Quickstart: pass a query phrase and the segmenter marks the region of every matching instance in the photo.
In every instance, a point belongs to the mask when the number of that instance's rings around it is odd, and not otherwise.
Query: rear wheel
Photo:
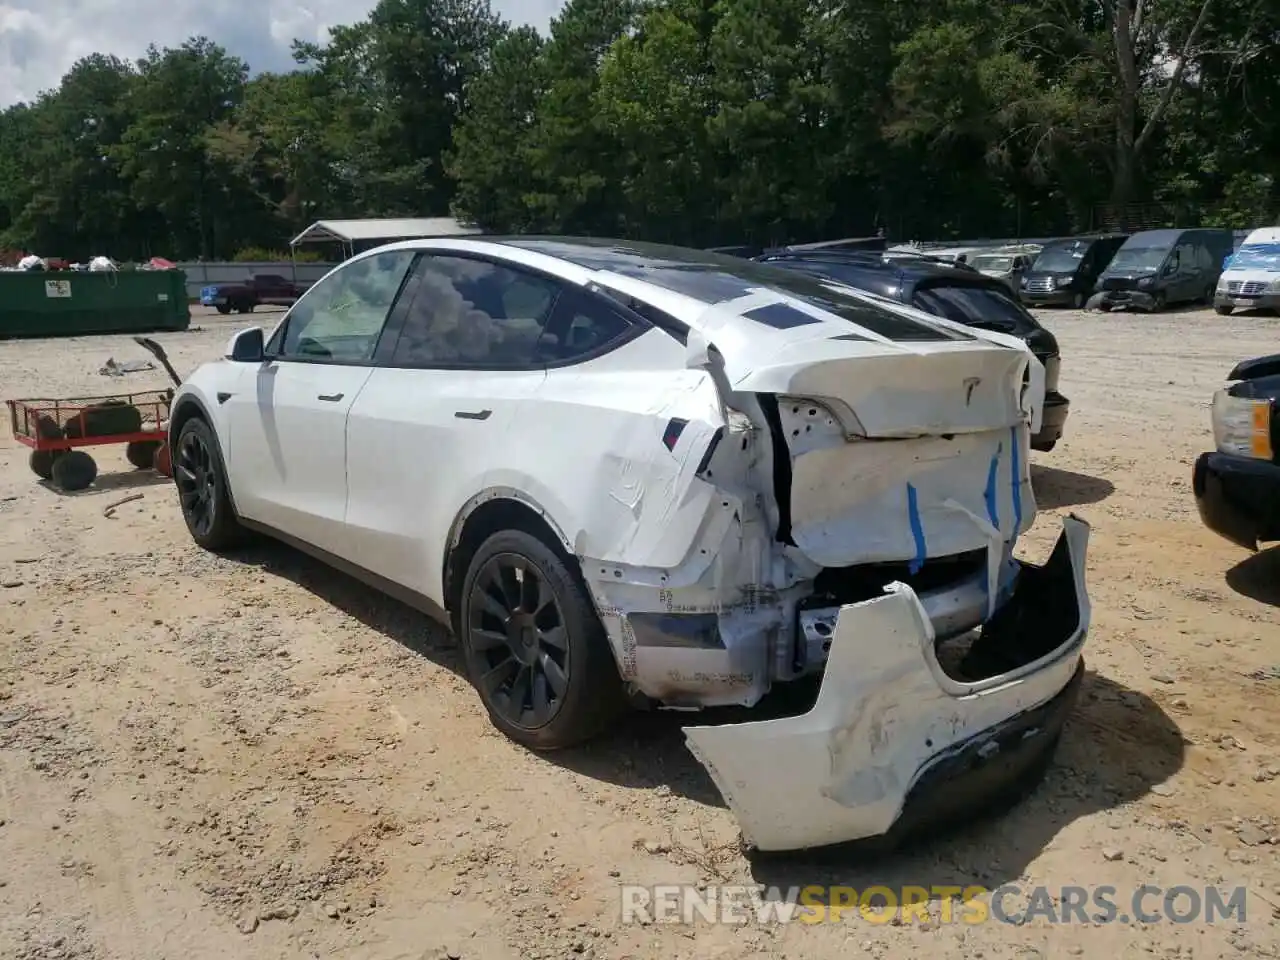
[[[601,732],[618,714],[623,704],[622,686],[607,637],[582,580],[563,558],[536,536],[521,530],[506,530],[489,537],[473,555],[462,587],[458,614],[459,638],[468,673],[495,726],[511,739],[534,750],[560,749],[582,742]]]
[[[129,463],[139,469],[149,469],[154,466],[156,454],[161,445],[159,441],[134,441],[127,444],[125,454]]]
[[[229,315],[232,309],[230,305],[225,303],[221,304],[217,304],[216,307],[217,312],[222,315]]]
[[[87,489],[97,477],[97,464],[90,455],[80,450],[70,450],[54,460],[51,470],[51,482],[61,491],[72,492]]]
[[[174,474],[184,520],[193,539],[198,545],[214,553],[233,547],[243,539],[244,531],[235,517],[216,439],[210,426],[203,419],[193,418],[183,425],[177,440]]]

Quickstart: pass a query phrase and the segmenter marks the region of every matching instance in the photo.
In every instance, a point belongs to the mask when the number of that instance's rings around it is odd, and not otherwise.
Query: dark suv
[[[755,260],[827,278],[969,326],[1016,335],[1025,341],[1045,368],[1046,394],[1041,429],[1032,439],[1033,450],[1051,451],[1063,434],[1070,401],[1058,391],[1060,357],[1057,339],[1017,302],[1005,283],[968,268],[921,255],[887,257],[875,252],[798,251],[764,254]]]

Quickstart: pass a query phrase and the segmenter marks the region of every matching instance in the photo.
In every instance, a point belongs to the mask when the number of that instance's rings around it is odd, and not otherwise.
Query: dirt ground
[[[1189,482],[1193,457],[1210,443],[1208,401],[1236,360],[1277,350],[1278,319],[1188,312],[1159,317],[1044,312],[1063,349],[1062,387],[1073,403],[1066,442],[1034,460],[1033,479],[1042,514],[1023,551],[1042,560],[1068,510],[1092,522],[1089,573],[1093,612],[1087,687],[1044,786],[1006,815],[890,858],[745,858],[731,816],[681,740],[679,715],[639,715],[608,741],[560,756],[534,756],[494,733],[464,679],[450,638],[427,619],[283,547],[264,546],[231,559],[212,558],[189,543],[171,485],[129,468],[119,448],[102,448],[97,487],[75,496],[55,493],[29,474],[25,447],[0,437],[0,957],[9,958],[492,958],[905,958],[923,954],[984,958],[1280,956],[1280,550],[1252,557],[1201,528]],[[853,912],[840,924],[623,925],[619,885],[700,882],[922,886],[1113,886],[1122,908],[1138,885],[1249,888],[1245,923],[950,923],[936,902],[933,921],[878,924]],[[88,395],[165,386],[160,369],[113,378],[98,373],[104,363],[145,357],[126,336],[0,343],[0,395]],[[194,331],[160,336],[181,374],[217,354],[243,320],[199,314]],[[105,507],[135,492],[143,496],[104,515]]]

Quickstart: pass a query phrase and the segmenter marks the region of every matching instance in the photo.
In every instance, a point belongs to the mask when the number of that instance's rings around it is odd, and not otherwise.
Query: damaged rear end
[[[767,657],[769,683],[821,675],[816,705],[803,716],[685,729],[689,747],[709,771],[751,844],[762,850],[790,850],[900,833],[982,801],[1048,760],[1078,687],[1090,611],[1083,578],[1089,527],[1069,518],[1049,562],[1039,567],[1014,560],[1013,545],[1036,517],[1027,459],[1044,394],[1043,367],[1020,345],[942,327],[905,343],[864,329],[857,334],[783,339],[736,367],[706,342],[690,342],[719,387],[727,419],[706,452],[699,475],[748,508],[749,491],[755,490],[770,542],[749,589],[772,598],[781,621],[768,634],[737,635],[739,664]]]

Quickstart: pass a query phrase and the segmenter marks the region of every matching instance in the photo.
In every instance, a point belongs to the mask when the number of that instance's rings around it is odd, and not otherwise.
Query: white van
[[[1253,231],[1231,257],[1227,258],[1215,291],[1214,310],[1221,315],[1230,315],[1234,309],[1268,309],[1280,312],[1280,227],[1265,227]]]

